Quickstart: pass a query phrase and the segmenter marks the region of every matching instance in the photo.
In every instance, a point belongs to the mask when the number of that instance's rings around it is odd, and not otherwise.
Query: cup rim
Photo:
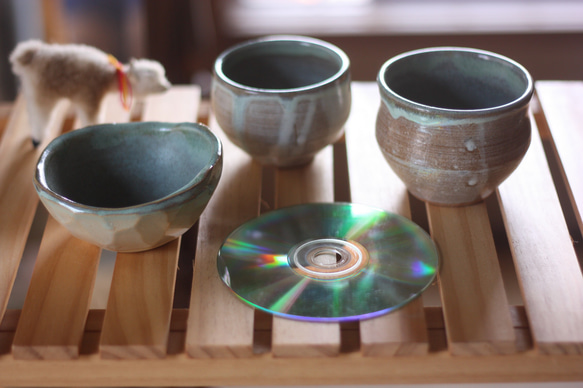
[[[350,70],[350,62],[349,58],[345,52],[337,46],[323,40],[305,36],[297,35],[270,35],[250,40],[234,45],[222,52],[216,59],[213,67],[214,75],[222,81],[231,86],[240,89],[251,92],[281,94],[294,93],[312,90],[331,83],[339,79]],[[223,72],[223,63],[228,56],[237,51],[252,45],[265,43],[278,42],[294,42],[307,45],[310,45],[324,49],[338,56],[341,62],[339,70],[331,76],[319,82],[300,87],[292,88],[278,89],[253,87],[234,81]]]
[[[466,47],[444,46],[438,47],[431,47],[408,51],[397,55],[386,61],[381,67],[377,76],[377,83],[382,91],[384,91],[400,101],[408,105],[419,109],[452,114],[499,112],[506,111],[530,101],[534,92],[534,82],[531,75],[525,67],[514,60],[500,54],[485,50]],[[527,83],[525,90],[520,96],[504,104],[485,108],[471,109],[460,109],[446,108],[423,104],[406,98],[392,90],[387,84],[384,75],[390,66],[400,60],[405,58],[427,53],[438,52],[449,52],[464,52],[471,53],[497,59],[503,62],[507,63],[516,68],[525,76]]]
[[[133,213],[137,211],[147,211],[166,208],[169,206],[160,206],[164,203],[170,204],[181,201],[181,196],[190,191],[203,181],[222,160],[222,144],[218,137],[205,125],[201,123],[185,122],[177,123],[149,121],[151,122],[140,122],[118,123],[92,125],[65,133],[52,140],[42,152],[37,162],[33,179],[33,183],[39,194],[43,193],[54,201],[76,213],[99,213],[105,216],[128,213]],[[214,146],[213,151],[210,155],[209,162],[204,168],[197,172],[191,180],[175,191],[154,200],[124,207],[103,207],[88,205],[72,200],[56,192],[48,186],[44,171],[45,161],[54,148],[61,147],[69,139],[81,136],[86,132],[97,131],[104,127],[121,126],[128,127],[150,126],[167,131],[186,129],[204,134]]]

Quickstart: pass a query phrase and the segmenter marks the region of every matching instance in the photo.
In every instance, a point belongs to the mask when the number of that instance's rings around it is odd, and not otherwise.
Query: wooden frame
[[[383,160],[374,139],[374,122],[379,99],[375,83],[353,83],[353,110],[346,127],[345,140],[320,152],[313,163],[303,168],[282,170],[261,167],[227,140],[211,117],[210,126],[222,137],[225,151],[225,171],[216,193],[193,233],[158,249],[143,253],[118,255],[109,300],[104,311],[88,307],[99,250],[72,237],[49,217],[31,280],[31,284],[22,310],[5,310],[38,202],[30,177],[40,150],[31,149],[23,98],[19,98],[12,107],[0,146],[0,386],[147,386],[434,383],[544,381],[583,381],[583,274],[570,236],[581,236],[581,166],[583,82],[544,82],[536,83],[538,96],[534,106],[532,144],[524,161],[489,201],[465,208],[438,208],[413,199]],[[275,319],[239,302],[220,282],[214,268],[214,256],[225,236],[235,227],[265,211],[288,204],[335,200],[365,203],[405,215],[429,229],[440,250],[443,262],[438,283],[431,288],[440,290],[441,306],[419,299],[396,312],[367,321],[344,324],[316,324]],[[198,87],[185,86],[146,100],[142,109],[129,114],[121,110],[116,95],[106,101],[107,120],[202,120]],[[180,246],[195,244],[194,271],[188,309],[173,307]],[[500,268],[504,248],[511,253],[524,305],[508,305],[507,280]],[[68,103],[58,106],[51,133],[52,138],[68,126]],[[504,226],[496,225],[496,213],[503,218]],[[506,235],[500,239],[498,228]]]

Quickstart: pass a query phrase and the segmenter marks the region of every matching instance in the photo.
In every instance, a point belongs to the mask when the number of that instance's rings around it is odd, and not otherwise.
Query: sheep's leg
[[[55,106],[58,99],[46,97],[41,97],[33,93],[25,93],[25,97],[27,101],[27,107],[31,132],[31,139],[34,147],[36,148],[44,139],[47,128],[50,121],[52,111]]]
[[[101,101],[93,102],[77,102],[76,105],[78,115],[82,126],[94,125],[103,122],[103,109],[101,109]]]

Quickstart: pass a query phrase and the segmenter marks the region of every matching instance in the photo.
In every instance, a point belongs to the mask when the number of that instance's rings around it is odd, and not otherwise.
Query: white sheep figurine
[[[76,108],[81,122],[83,126],[95,124],[100,121],[101,102],[107,92],[119,90],[122,96],[122,103],[127,104],[128,90],[137,97],[148,94],[165,92],[171,85],[166,78],[164,67],[158,62],[146,59],[133,59],[127,64],[121,64],[110,55],[94,47],[75,44],[49,44],[36,40],[29,40],[18,44],[10,55],[13,72],[20,78],[22,91],[27,103],[33,143],[35,147],[43,140],[51,113],[59,99],[68,98]]]

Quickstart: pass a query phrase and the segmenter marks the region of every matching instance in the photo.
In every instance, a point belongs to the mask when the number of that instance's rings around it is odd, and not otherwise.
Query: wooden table
[[[427,205],[411,197],[383,159],[374,138],[374,125],[379,99],[375,83],[353,83],[353,107],[344,140],[323,150],[308,167],[296,169],[263,168],[224,138],[211,116],[210,125],[224,142],[224,170],[219,187],[196,227],[181,239],[149,252],[117,255],[105,310],[90,307],[101,250],[74,238],[48,216],[22,309],[6,309],[39,202],[30,182],[39,152],[31,147],[24,101],[20,96],[0,124],[3,133],[0,150],[0,386],[165,386],[290,384],[354,384],[551,381],[583,381],[583,280],[580,263],[583,197],[583,82],[543,82],[536,83],[537,97],[533,104],[533,136],[528,154],[513,175],[486,202],[463,208],[443,208]],[[234,228],[263,212],[295,203],[336,201],[366,203],[409,217],[430,231],[443,259],[438,282],[423,296],[398,311],[367,321],[338,324],[296,322],[263,314],[238,301],[217,278],[214,259],[221,242]],[[176,121],[207,120],[197,87],[183,86],[145,100],[132,114],[122,111],[116,96],[109,96],[105,103],[107,121],[147,120]],[[67,102],[58,105],[51,127],[51,137],[75,126]]]

